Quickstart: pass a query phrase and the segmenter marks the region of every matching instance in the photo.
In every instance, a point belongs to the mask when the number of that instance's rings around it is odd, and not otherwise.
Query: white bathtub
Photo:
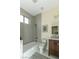
[[[23,40],[20,40],[20,59],[24,59],[22,58],[23,56]]]
[[[35,42],[31,42],[29,43],[24,45],[23,48],[23,58],[28,58],[32,56],[38,49],[38,44]]]

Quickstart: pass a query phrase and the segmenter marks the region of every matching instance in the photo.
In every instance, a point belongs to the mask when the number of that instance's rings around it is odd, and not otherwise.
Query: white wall
[[[58,9],[54,8],[56,9],[52,9],[45,12],[42,12],[42,13],[35,16],[35,21],[37,22],[35,22],[37,25],[37,33],[38,41],[41,41],[41,39],[46,39],[44,38],[49,39],[52,35],[52,31],[51,27],[54,26],[59,26],[59,19],[54,17],[58,15]],[[48,31],[47,32],[43,32],[43,25],[48,25]]]
[[[29,24],[21,23],[20,24],[20,34],[23,40],[24,45],[25,44],[29,42],[34,41],[34,23],[33,16],[26,12],[24,9],[20,8],[20,14],[26,17],[30,20]]]
[[[54,16],[58,15],[58,9],[51,9],[51,10],[42,13],[42,21],[41,21],[42,23],[41,23],[41,29],[43,25],[48,25],[48,32],[43,32],[43,31],[41,31],[41,38],[50,38],[53,35],[51,34],[52,31],[51,28],[52,26],[59,26],[59,19],[58,18],[54,18]],[[42,30],[42,29],[41,30]]]
[[[52,31],[51,27],[54,26],[59,26],[59,19],[54,17],[58,15],[58,9],[51,9],[51,10],[44,12],[42,12],[41,17],[42,15],[41,19],[42,17],[41,22],[41,37],[42,41],[44,39],[50,39],[52,35]],[[43,25],[48,25],[48,31],[47,32],[43,32]],[[47,40],[47,50],[48,48],[48,44],[49,44]]]

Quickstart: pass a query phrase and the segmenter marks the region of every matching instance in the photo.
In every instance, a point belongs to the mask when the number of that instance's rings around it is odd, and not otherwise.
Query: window
[[[23,22],[23,17],[24,16],[20,15],[20,22]]]
[[[27,24],[29,24],[29,19],[26,17],[24,17],[24,22]]]
[[[29,24],[29,19],[28,18],[21,15],[20,16],[20,22],[27,24]]]

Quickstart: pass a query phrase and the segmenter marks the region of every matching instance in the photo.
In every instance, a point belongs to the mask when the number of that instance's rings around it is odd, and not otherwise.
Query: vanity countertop
[[[49,40],[59,40],[59,38],[49,38]]]

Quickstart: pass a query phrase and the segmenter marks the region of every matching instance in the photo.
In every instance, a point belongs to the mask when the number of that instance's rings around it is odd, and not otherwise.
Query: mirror
[[[52,26],[52,34],[58,34],[58,26]]]

